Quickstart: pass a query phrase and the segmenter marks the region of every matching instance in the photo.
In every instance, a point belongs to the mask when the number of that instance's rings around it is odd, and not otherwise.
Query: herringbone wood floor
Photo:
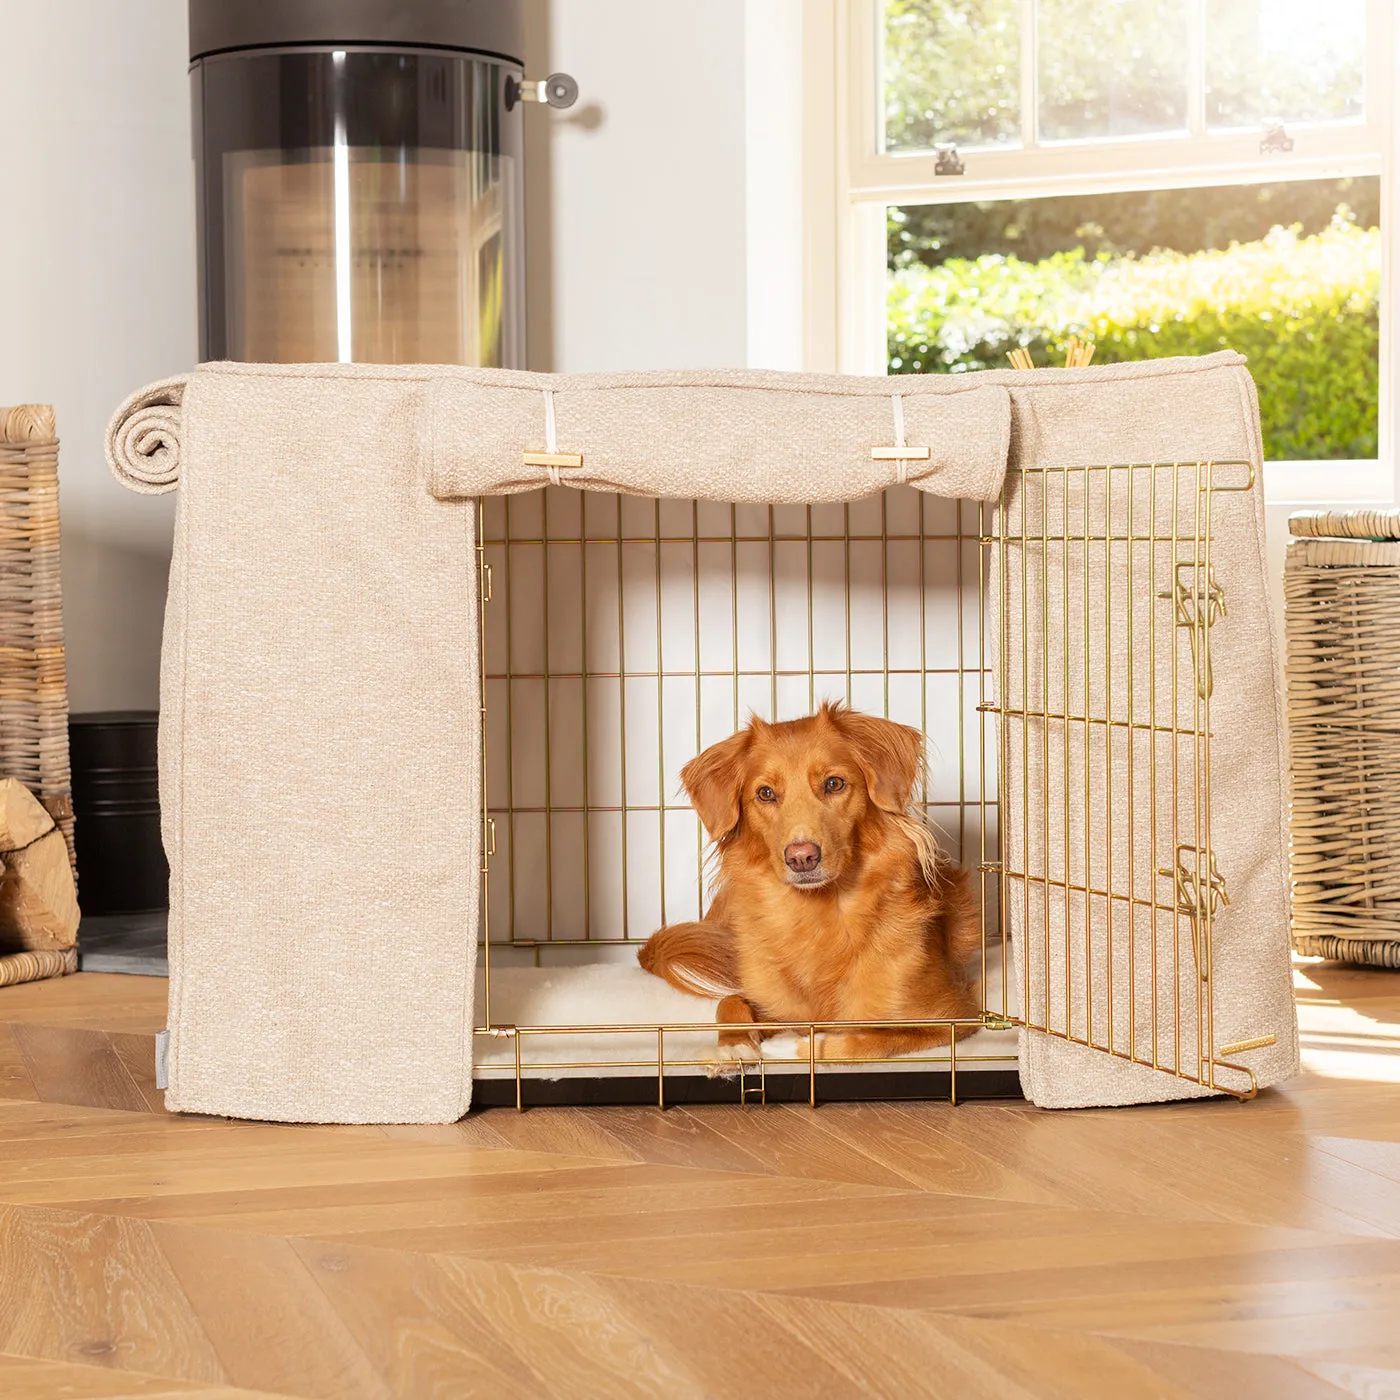
[[[1307,967],[1301,989],[1310,1072],[1258,1101],[1048,1115],[1019,1104],[735,1108],[490,1111],[449,1128],[301,1128],[167,1117],[152,1083],[152,1035],[165,1018],[162,981],[89,975],[0,992],[0,1397],[152,1397],[702,1397],[1218,1397],[1222,1400],[1400,1396],[1400,977]]]

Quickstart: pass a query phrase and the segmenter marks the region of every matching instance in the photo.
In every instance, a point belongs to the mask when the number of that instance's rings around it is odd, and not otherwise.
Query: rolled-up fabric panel
[[[425,382],[422,417],[402,447],[420,460],[430,494],[440,500],[524,492],[555,484],[640,495],[732,502],[847,502],[906,482],[934,495],[990,501],[998,497],[1005,474],[1011,434],[1011,397],[1007,387],[956,376],[860,377],[761,371],[702,371],[564,375],[443,366],[249,365],[227,363],[202,366],[195,374],[256,382],[267,378],[342,382],[340,392],[353,397],[364,379]],[[112,418],[107,437],[108,462],[122,483],[141,493],[173,490],[179,480],[181,405],[187,378],[155,383],[127,400]]]
[[[186,377],[182,376],[156,382],[131,395],[116,411],[109,423],[105,441],[106,460],[114,475],[128,488],[141,494],[161,494],[174,490],[179,483],[181,410]]]
[[[529,491],[550,483],[648,496],[670,496],[724,502],[845,502],[906,482],[937,496],[994,500],[1002,486],[1010,440],[1010,395],[1004,385],[976,385],[964,377],[937,376],[890,379],[755,371],[703,371],[563,376],[479,371],[445,374],[433,384],[429,490],[440,499]]]

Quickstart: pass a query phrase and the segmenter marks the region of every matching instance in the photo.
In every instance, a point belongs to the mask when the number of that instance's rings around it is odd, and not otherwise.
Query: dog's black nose
[[[799,873],[809,873],[821,863],[821,848],[818,844],[808,841],[800,841],[788,844],[784,851],[786,865],[793,871]]]

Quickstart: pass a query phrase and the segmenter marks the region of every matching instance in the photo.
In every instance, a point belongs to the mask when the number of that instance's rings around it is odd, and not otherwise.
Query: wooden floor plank
[[[861,1393],[840,1363],[822,1356],[790,1329],[776,1327],[771,1316],[759,1310],[750,1296],[740,1292],[720,1292],[614,1277],[600,1284],[621,1315],[662,1346],[686,1356],[696,1378],[695,1394],[746,1400],[761,1396],[842,1400]],[[710,1345],[697,1346],[697,1337],[710,1338]]]
[[[575,1166],[555,1170],[504,1172],[482,1175],[391,1179],[339,1185],[332,1193],[315,1183],[258,1189],[89,1200],[68,1203],[72,1209],[93,1209],[145,1219],[177,1220],[256,1232],[335,1238],[382,1232],[407,1244],[418,1230],[432,1243],[456,1226],[506,1222],[548,1226],[601,1214],[645,1214],[670,1208],[717,1209],[748,1203],[789,1203],[841,1194],[856,1197],[874,1193],[876,1189],[651,1165],[578,1167],[575,1159],[560,1159]]]
[[[565,1216],[489,1218],[482,1212],[452,1223],[440,1220],[430,1226],[335,1235],[364,1244],[434,1253],[451,1253],[524,1265],[628,1272],[635,1268],[674,1267],[692,1249],[707,1255],[760,1255],[809,1240],[823,1240],[823,1248],[834,1249],[845,1239],[869,1240],[872,1234],[907,1243],[911,1234],[970,1213],[999,1218],[996,1202],[959,1201],[954,1210],[944,1198],[889,1192],[857,1193],[836,1183],[802,1182],[800,1191],[783,1192],[772,1178],[725,1179],[719,1190],[673,1192],[673,1209],[658,1201],[652,1209],[638,1210],[629,1192],[578,1203],[578,1210]]]
[[[114,1051],[144,1100],[144,1111],[160,1115],[164,1115],[164,1092],[156,1087],[155,1047],[153,1038],[148,1035],[109,1030],[108,1035]]]
[[[825,1129],[822,1122],[823,1112],[806,1106],[774,1105],[772,1111],[755,1116],[748,1107],[732,1105],[706,1105],[673,1111],[696,1120],[704,1129],[714,1132],[747,1154],[758,1155],[776,1173],[894,1188],[909,1188],[911,1180],[899,1171]]]
[[[490,1131],[500,1139],[502,1145],[520,1149],[579,1155],[598,1160],[636,1162],[644,1160],[641,1154],[604,1126],[597,1116],[583,1109],[570,1107],[542,1107],[525,1113],[497,1112],[473,1114],[451,1129],[468,1141],[477,1132]]]
[[[203,1327],[230,1383],[255,1390],[284,1391],[331,1400],[385,1400],[392,1392],[334,1309],[291,1243],[285,1239],[161,1223],[149,1227]]]
[[[197,1196],[236,1188],[245,1192],[286,1185],[315,1186],[331,1190],[375,1182],[490,1176],[545,1169],[562,1174],[589,1165],[582,1158],[552,1159],[546,1154],[404,1144],[362,1135],[302,1138],[295,1130],[229,1124],[216,1131],[177,1135],[145,1152],[98,1151],[79,1155],[66,1153],[61,1143],[31,1141],[16,1145],[0,1162],[0,1201],[42,1203],[100,1199],[96,1186],[115,1197],[160,1196]],[[147,1119],[159,1133],[160,1119]]]
[[[0,1100],[36,1101],[38,1094],[12,1028],[0,1021]]]
[[[146,1112],[148,1103],[103,1029],[81,1029],[20,1022],[9,1026],[38,1097],[47,1102]]]
[[[1387,1142],[1325,1135],[1312,1138],[1311,1146],[1316,1150],[1337,1158],[1353,1166],[1378,1175],[1393,1185],[1400,1185],[1400,1142]]]
[[[193,1382],[228,1383],[221,1364],[186,1296],[145,1222],[21,1207],[0,1207],[0,1353],[130,1370]]]
[[[586,1280],[471,1261],[436,1260],[425,1256],[386,1257],[381,1251],[303,1241],[296,1246],[328,1297],[372,1357],[394,1395],[643,1396],[681,1400],[702,1395],[683,1367],[674,1363],[653,1341],[607,1306],[607,1297]]]
[[[7,1400],[269,1400],[269,1392],[257,1392],[220,1385],[178,1382],[167,1376],[144,1375],[128,1370],[116,1371],[101,1365],[84,1365],[0,1354],[0,1394]]]
[[[640,1160],[652,1163],[703,1167],[710,1170],[772,1173],[773,1169],[758,1150],[751,1151],[736,1145],[695,1115],[677,1111],[618,1107],[592,1116],[598,1127]]]
[[[1104,1279],[1117,1277],[1121,1285],[1139,1269],[1138,1288],[1149,1287],[1173,1261],[1186,1271],[1239,1268],[1268,1269],[1273,1255],[1297,1251],[1295,1234],[1243,1227],[1243,1236],[1220,1226],[1184,1227],[1175,1221],[1152,1225],[1125,1217],[1094,1217],[1085,1213],[1036,1221],[1009,1216],[949,1229],[931,1243],[914,1231],[901,1248],[830,1250],[817,1237],[809,1240],[805,1249],[729,1258],[741,1250],[720,1240],[691,1247],[683,1240],[666,1258],[648,1263],[645,1276],[725,1287],[787,1291],[846,1301],[958,1311],[982,1306],[1012,1308],[1014,1300],[1098,1293]],[[611,1258],[609,1269],[632,1269],[620,1249]],[[1318,1253],[1352,1247],[1350,1242],[1315,1246]]]
[[[1039,1400],[1047,1390],[1037,1382],[1034,1389],[1006,1375],[982,1345],[968,1346],[940,1325],[941,1319],[916,1312],[836,1303],[802,1297],[753,1294],[753,1309],[845,1377],[853,1394],[896,1400],[930,1393],[967,1400]]]
[[[127,976],[115,974],[80,973],[69,976],[0,989],[0,1019],[10,1024],[29,1023],[74,1029],[116,1030],[153,1036],[167,1023],[168,984],[165,978]]]
[[[1307,1363],[1293,1358],[1242,1354],[1214,1348],[1112,1338],[1103,1339],[1111,1345],[1200,1400],[1342,1400],[1347,1391]]]
[[[1372,1367],[1345,1363],[1312,1360],[1299,1363],[1305,1370],[1356,1400],[1391,1400],[1400,1395],[1400,1369]]]
[[[903,1181],[924,1190],[955,1195],[1044,1203],[1056,1202],[1056,1194],[945,1132],[938,1119],[953,1127],[960,1108],[941,1115],[934,1106],[838,1104],[824,1107],[816,1117],[821,1128],[841,1141],[848,1150],[858,1150],[895,1171]]]

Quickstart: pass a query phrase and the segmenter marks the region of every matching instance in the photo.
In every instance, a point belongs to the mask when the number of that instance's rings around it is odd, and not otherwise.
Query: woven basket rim
[[[1308,539],[1353,539],[1379,541],[1400,541],[1400,509],[1359,509],[1349,510],[1297,512],[1289,517],[1289,530],[1292,535]]]

